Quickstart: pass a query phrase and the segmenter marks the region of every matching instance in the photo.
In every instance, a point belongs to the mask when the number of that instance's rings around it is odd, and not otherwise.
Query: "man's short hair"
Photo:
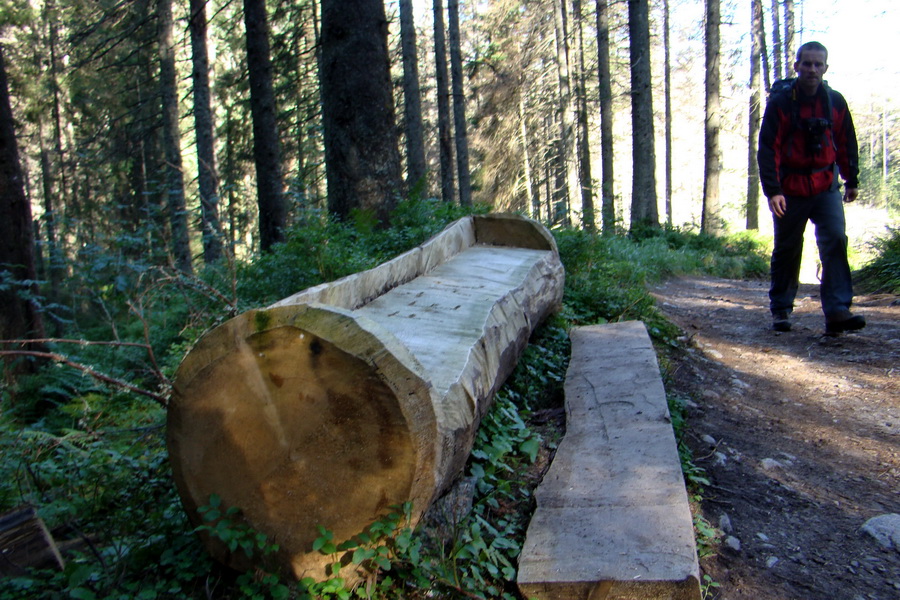
[[[797,52],[796,59],[797,62],[800,62],[803,52],[808,50],[811,51],[820,51],[825,53],[825,58],[827,63],[828,51],[826,47],[819,42],[815,41],[811,41],[803,44],[799,47]]]

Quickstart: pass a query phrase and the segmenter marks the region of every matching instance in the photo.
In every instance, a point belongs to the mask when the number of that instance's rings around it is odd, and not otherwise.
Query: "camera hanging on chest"
[[[823,150],[824,145],[830,144],[829,130],[833,127],[830,119],[819,117],[810,117],[800,120],[800,128],[804,135],[806,152],[812,156],[819,155]]]
[[[821,155],[828,146],[836,150],[833,134],[833,104],[830,90],[824,81],[814,97],[805,97],[796,85],[796,78],[777,80],[769,91],[771,95],[784,94],[790,103],[791,123],[789,138],[787,142],[787,153],[789,157],[796,149],[795,136],[801,136],[803,151],[807,157],[814,158]],[[793,168],[782,166],[782,172],[810,175],[833,168],[836,165],[832,162],[819,168]],[[820,105],[824,106],[824,117],[815,115],[822,113],[818,109]],[[801,112],[814,116],[801,118]],[[800,110],[808,106],[810,111]]]

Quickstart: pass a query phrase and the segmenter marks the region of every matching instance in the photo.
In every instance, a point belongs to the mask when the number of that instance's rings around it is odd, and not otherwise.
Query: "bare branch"
[[[60,354],[51,352],[23,351],[11,351],[1,350],[0,356],[29,356],[47,359],[67,365],[81,371],[98,380],[118,388],[130,391],[149,398],[158,403],[161,407],[166,408],[168,405],[168,400],[165,396],[146,390],[124,381],[101,373],[88,366],[75,362]],[[169,384],[168,379],[165,384]]]

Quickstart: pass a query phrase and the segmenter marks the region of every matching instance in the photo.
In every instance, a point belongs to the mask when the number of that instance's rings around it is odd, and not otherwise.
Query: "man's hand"
[[[780,218],[784,216],[786,209],[786,200],[784,195],[779,194],[768,198],[768,205],[770,210],[776,217]]]
[[[849,203],[855,201],[858,196],[858,188],[846,188],[843,199],[844,203]]]

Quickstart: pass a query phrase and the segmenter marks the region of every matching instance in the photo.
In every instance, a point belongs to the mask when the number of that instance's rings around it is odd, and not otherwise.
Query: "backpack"
[[[795,77],[790,78],[778,79],[771,85],[769,93],[770,100],[773,96],[792,92],[794,84],[798,78]]]

